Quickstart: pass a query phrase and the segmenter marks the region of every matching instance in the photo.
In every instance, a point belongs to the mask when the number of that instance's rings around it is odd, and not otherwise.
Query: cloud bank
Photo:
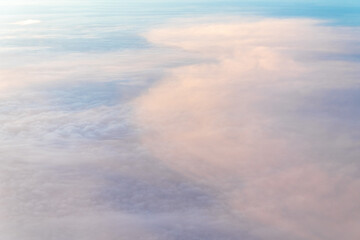
[[[6,240],[62,240],[133,239],[156,240],[239,240],[283,239],[306,240],[358,239],[360,173],[358,164],[359,150],[358,98],[359,54],[359,28],[330,26],[323,22],[307,19],[268,19],[204,18],[185,20],[158,27],[143,34],[150,47],[109,52],[75,53],[21,53],[6,53],[7,61],[0,64],[0,150],[1,156],[0,177],[0,238]]]
[[[224,198],[229,210],[239,219],[251,222],[253,234],[261,239],[357,239],[360,235],[357,225],[360,219],[359,203],[360,175],[357,160],[359,136],[350,128],[346,119],[339,121],[336,116],[329,114],[324,118],[327,104],[311,101],[319,96],[326,99],[333,88],[345,92],[358,85],[359,64],[355,61],[342,61],[335,58],[342,54],[349,55],[359,50],[341,42],[355,43],[358,30],[338,27],[330,27],[313,20],[286,20],[270,19],[236,23],[201,23],[178,27],[170,26],[148,32],[146,36],[154,43],[180,48],[213,58],[214,63],[204,63],[176,68],[137,101],[137,120],[146,133],[142,139],[150,150],[168,166],[195,181],[209,186]],[[333,59],[326,56],[332,55]]]

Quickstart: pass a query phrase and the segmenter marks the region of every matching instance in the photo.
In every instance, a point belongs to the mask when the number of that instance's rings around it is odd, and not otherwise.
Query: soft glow
[[[101,1],[95,0],[63,1],[33,0],[0,1],[0,240],[184,240],[360,240],[360,218],[359,119],[360,33],[356,17],[357,4],[302,1],[222,1],[210,0],[184,1],[170,0]]]

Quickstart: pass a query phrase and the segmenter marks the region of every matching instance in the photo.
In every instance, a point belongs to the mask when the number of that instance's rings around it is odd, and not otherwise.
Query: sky
[[[296,0],[222,1],[210,0],[182,1],[174,0],[98,1],[2,0],[0,7],[0,240],[126,240],[131,239],[156,240],[358,240],[360,236],[360,111],[358,107],[360,102],[360,4],[354,1],[318,1]]]

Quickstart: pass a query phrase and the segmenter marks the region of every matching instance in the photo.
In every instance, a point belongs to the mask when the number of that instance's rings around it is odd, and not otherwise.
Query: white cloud
[[[19,25],[30,25],[42,23],[41,22],[40,20],[30,19],[28,19],[26,20],[15,22],[12,24]]]

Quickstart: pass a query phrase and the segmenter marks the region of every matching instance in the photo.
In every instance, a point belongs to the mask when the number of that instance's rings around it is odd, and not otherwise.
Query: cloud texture
[[[312,100],[319,95],[326,99],[330,89],[340,88],[344,92],[358,84],[358,62],[323,59],[322,55],[351,54],[354,49],[338,43],[340,39],[350,43],[357,40],[350,33],[352,29],[329,27],[312,20],[269,20],[227,24],[220,23],[191,25],[184,27],[172,27],[151,31],[146,36],[155,43],[177,47],[211,57],[214,61],[174,69],[169,75],[138,100],[138,120],[145,132],[144,141],[151,151],[167,165],[197,182],[201,182],[213,188],[224,198],[229,209],[240,219],[245,219],[256,225],[254,234],[262,239],[357,239],[360,235],[357,225],[360,219],[359,205],[360,193],[359,165],[355,162],[359,152],[355,146],[359,139],[352,129],[347,128],[347,120],[339,121],[332,115],[324,116],[327,106]],[[314,112],[307,112],[311,107]]]
[[[342,239],[357,240],[360,236],[358,224],[360,220],[359,123],[358,99],[359,53],[359,28],[329,26],[323,22],[307,19],[269,19],[203,18],[177,21],[146,32],[143,36],[149,43],[149,48],[107,52],[46,54],[40,55],[24,53],[24,62],[17,62],[19,55],[6,52],[9,61],[1,64],[0,143],[0,238],[6,240],[95,240],[99,239],[190,240],[282,240],[333,240]]]

